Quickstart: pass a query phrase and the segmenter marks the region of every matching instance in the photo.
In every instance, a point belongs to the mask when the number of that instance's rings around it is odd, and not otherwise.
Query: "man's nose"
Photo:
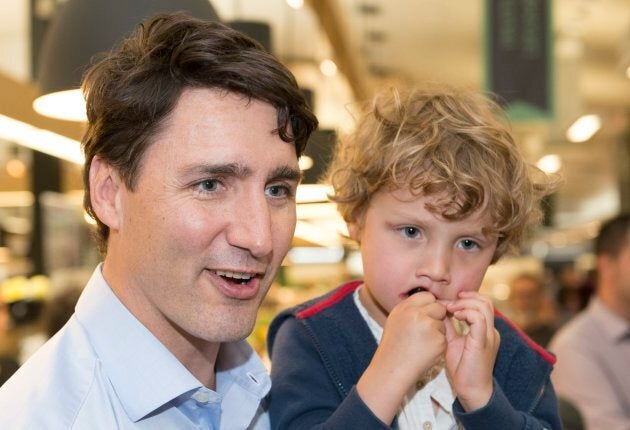
[[[263,257],[271,253],[273,248],[271,217],[269,204],[265,195],[261,196],[256,196],[245,199],[246,203],[242,204],[241,208],[237,208],[230,214],[224,214],[233,218],[230,222],[230,228],[228,232],[228,242],[233,246],[247,250],[255,257]]]

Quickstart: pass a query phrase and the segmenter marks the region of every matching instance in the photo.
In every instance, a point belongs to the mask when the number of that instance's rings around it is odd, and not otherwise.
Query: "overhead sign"
[[[499,96],[499,102],[504,104],[511,118],[515,120],[550,119],[553,115],[553,100],[552,77],[553,73],[551,7],[551,0],[486,0],[487,25],[486,30],[486,88]]]

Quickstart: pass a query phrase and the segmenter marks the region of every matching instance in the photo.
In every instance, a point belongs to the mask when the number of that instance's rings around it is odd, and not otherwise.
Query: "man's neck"
[[[207,388],[212,390],[216,390],[216,378],[215,370],[221,343],[210,343],[203,341],[196,340],[191,342],[189,338],[186,346],[184,345],[175,351],[166,345],[183,365]]]
[[[612,289],[604,287],[603,285],[599,285],[597,295],[600,300],[604,306],[620,317],[630,322],[630,309],[627,305],[624,300],[618,297],[613,293]]]
[[[107,265],[107,260],[103,267],[103,275],[106,281],[120,301],[169,351],[177,358],[184,367],[207,388],[214,389],[216,384],[215,377],[215,367],[221,343],[208,341],[194,337],[184,331],[158,313],[153,310],[147,311],[146,301],[144,297],[137,294],[137,290],[129,285],[129,279],[117,275],[121,274],[111,269],[113,265]]]

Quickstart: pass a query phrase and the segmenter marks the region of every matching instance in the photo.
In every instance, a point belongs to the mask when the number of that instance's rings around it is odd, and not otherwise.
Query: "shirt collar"
[[[102,263],[93,273],[77,305],[76,314],[79,321],[86,331],[93,347],[100,360],[104,374],[108,377],[126,412],[133,421],[137,421],[186,393],[191,394],[203,386],[152,333],[129,312],[116,296],[106,282],[102,274]],[[269,391],[270,383],[266,370],[259,358],[245,341],[222,344],[219,352],[218,365],[221,369],[217,375],[218,381],[223,378],[223,385],[229,388],[228,381],[232,378],[240,386],[257,397],[262,398]]]
[[[431,398],[437,402],[440,406],[443,409],[451,415],[453,414],[452,407],[455,397],[452,389],[447,377],[445,369],[442,369],[438,375],[438,376],[433,379],[424,387],[428,392]]]
[[[269,377],[268,371],[256,353],[246,341],[223,343],[220,348],[217,360],[217,385],[221,395],[228,391],[231,383],[236,384],[242,389],[260,399],[266,396],[271,387],[271,381]]]
[[[620,341],[629,338],[630,330],[630,324],[624,319],[611,310],[603,303],[600,298],[596,296],[591,299],[589,306],[589,311],[599,323],[605,333],[612,341]]]

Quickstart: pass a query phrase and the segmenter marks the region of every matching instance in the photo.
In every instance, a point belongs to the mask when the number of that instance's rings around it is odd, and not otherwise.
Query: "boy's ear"
[[[99,220],[113,230],[119,230],[122,217],[122,210],[120,202],[120,193],[124,185],[116,170],[109,164],[96,155],[90,164],[89,178],[90,188],[90,194],[92,207]]]
[[[360,244],[361,229],[359,224],[356,222],[348,222],[347,225],[348,230],[350,238]]]

